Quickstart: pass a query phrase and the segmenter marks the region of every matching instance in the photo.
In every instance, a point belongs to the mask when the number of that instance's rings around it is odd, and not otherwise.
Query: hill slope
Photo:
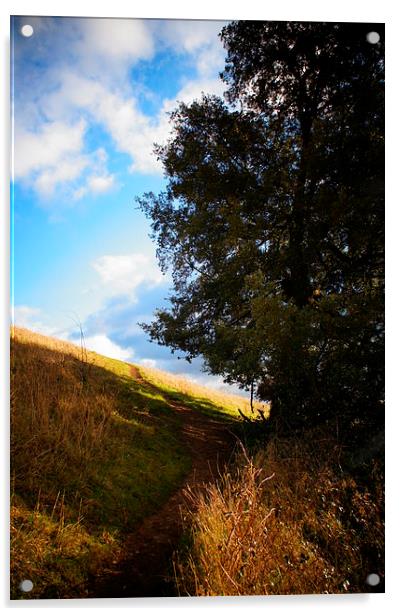
[[[103,357],[80,347],[14,327],[12,336],[11,367],[12,389],[11,401],[12,557],[12,598],[87,597],[94,580],[103,575],[100,594],[110,593],[103,572],[117,571],[120,564],[127,561],[127,537],[136,532],[144,518],[156,520],[145,533],[157,532],[157,514],[190,476],[191,467],[202,480],[215,471],[219,450],[227,454],[230,448],[226,428],[236,420],[235,412],[238,407],[247,413],[247,403],[243,398],[226,396],[163,373]],[[27,596],[18,588],[23,579],[33,580],[33,589]],[[170,508],[170,514],[175,518],[178,511]]]

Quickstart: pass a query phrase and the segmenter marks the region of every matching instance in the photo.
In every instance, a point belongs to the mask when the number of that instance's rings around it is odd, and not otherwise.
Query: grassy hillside
[[[14,328],[12,333],[11,372],[11,450],[12,598],[23,598],[19,585],[23,579],[32,579],[34,586],[29,598],[81,596],[88,579],[108,562],[118,559],[125,532],[158,507],[176,489],[190,468],[190,458],[180,437],[180,420],[169,404],[169,396],[182,401],[201,412],[211,413],[223,420],[234,419],[235,409],[250,410],[242,397],[231,397],[199,387],[165,374],[104,357],[71,344],[36,334],[24,329]]]
[[[11,362],[12,393],[11,404],[11,526],[11,579],[13,599],[28,597],[18,587],[23,579],[33,580],[34,587],[28,598],[84,597],[94,575],[123,561],[126,536],[145,518],[158,510],[190,471],[191,459],[182,437],[183,417],[176,409],[183,407],[205,415],[204,423],[231,422],[251,447],[252,455],[244,449],[218,483],[210,484],[205,494],[191,491],[194,505],[187,517],[191,524],[173,563],[178,593],[185,595],[231,595],[329,593],[382,591],[384,571],[383,466],[382,442],[377,434],[357,446],[338,439],[334,425],[314,427],[280,438],[270,433],[268,439],[260,421],[242,422],[238,412],[251,415],[246,399],[210,390],[170,374],[103,357],[71,344],[15,328],[13,332]],[[367,587],[366,576],[378,573],[381,581],[377,588]]]
[[[225,418],[231,421],[240,419],[238,409],[247,416],[252,417],[250,408],[250,404],[247,398],[240,396],[228,394],[221,391],[211,389],[186,379],[178,375],[165,372],[152,368],[146,368],[139,366],[139,371],[148,382],[154,385],[160,390],[168,394],[171,399],[184,402],[189,407],[201,410],[208,415],[217,416],[221,419]],[[268,415],[268,405],[258,401],[257,408],[262,410]]]

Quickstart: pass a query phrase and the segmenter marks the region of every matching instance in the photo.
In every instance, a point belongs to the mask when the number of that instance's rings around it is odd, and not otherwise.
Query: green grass
[[[11,585],[13,598],[41,598],[82,596],[89,577],[104,567],[107,562],[118,559],[126,533],[132,530],[148,515],[158,510],[190,470],[191,461],[180,435],[181,418],[168,402],[173,398],[191,408],[223,420],[228,417],[225,406],[203,397],[195,397],[168,386],[134,380],[129,364],[82,350],[73,345],[15,328],[12,343],[11,366],[12,383],[11,440],[12,474],[12,546]],[[22,579],[32,579],[35,588],[27,596],[18,589]],[[146,380],[146,371],[141,371]]]
[[[209,389],[194,382],[187,380],[182,377],[161,371],[140,366],[138,368],[143,378],[147,381],[152,384],[171,399],[180,402],[193,409],[219,420],[233,422],[241,420],[238,410],[239,408],[244,415],[252,416],[249,402],[246,397]],[[269,408],[267,404],[258,402],[257,407],[263,409],[267,415]]]

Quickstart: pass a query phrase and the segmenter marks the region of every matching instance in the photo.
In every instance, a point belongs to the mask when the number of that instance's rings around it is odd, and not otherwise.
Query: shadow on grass
[[[62,492],[72,519],[79,509],[87,525],[95,527],[100,524],[110,530],[132,527],[141,519],[156,509],[181,482],[190,467],[190,458],[179,437],[180,417],[173,410],[165,397],[151,386],[134,380],[125,363],[91,355],[91,362],[85,363],[72,354],[29,343],[13,340],[11,365],[15,407],[12,440],[12,462],[13,491],[31,508],[35,508],[40,493],[41,506],[50,511],[58,494]],[[106,400],[108,415],[103,434],[82,452],[78,450],[79,423],[82,419],[82,433],[86,430],[89,415],[93,416],[93,432],[100,426],[98,399]],[[30,401],[33,395],[41,387],[41,400]],[[94,358],[105,365],[93,364]],[[82,403],[82,413],[76,407]],[[74,421],[69,417],[74,412]]]
[[[40,492],[43,507],[51,508],[58,493],[63,492],[73,514],[79,507],[87,525],[108,527],[108,530],[132,528],[138,521],[156,509],[180,483],[190,468],[190,458],[180,438],[181,416],[170,403],[181,405],[204,414],[216,421],[234,424],[239,420],[224,412],[224,408],[206,399],[177,392],[166,391],[142,377],[137,381],[132,374],[132,365],[88,352],[86,362],[71,352],[13,339],[11,362],[13,388],[17,393],[15,403],[18,418],[13,427],[12,471],[14,478],[14,490],[29,507],[35,507]],[[96,400],[101,396],[106,398],[111,407],[106,432],[82,457],[75,444],[77,425],[88,412],[97,416]],[[33,389],[40,387],[44,390],[39,411],[29,403]],[[75,421],[70,423],[64,407],[69,398],[75,402]],[[76,408],[76,400],[85,402],[80,416]]]
[[[207,416],[223,423],[236,423],[241,419],[236,417],[224,410],[224,407],[214,403],[206,398],[200,397],[194,397],[186,394],[175,392],[169,392],[165,394],[170,400],[181,404],[191,409],[199,412]]]
[[[36,589],[30,594],[31,598],[67,597],[80,596],[88,573],[104,566],[104,559],[113,559],[123,544],[125,534],[134,530],[145,517],[157,511],[180,485],[192,466],[190,456],[181,438],[182,417],[174,405],[181,405],[204,414],[216,421],[237,423],[219,407],[210,401],[177,392],[167,392],[144,379],[136,380],[132,374],[132,365],[87,352],[87,362],[69,345],[56,345],[29,333],[15,337],[12,342],[11,361],[12,393],[13,397],[11,463],[13,518],[12,586],[14,599],[24,595],[17,589],[21,579],[33,579]]]

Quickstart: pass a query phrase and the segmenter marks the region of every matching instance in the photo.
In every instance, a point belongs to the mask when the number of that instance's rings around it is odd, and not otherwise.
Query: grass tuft
[[[378,465],[372,463],[370,481],[363,486],[342,469],[343,450],[332,436],[312,430],[301,438],[275,439],[252,457],[244,450],[237,461],[235,471],[224,473],[219,484],[210,485],[205,494],[192,494],[194,513],[192,519],[189,549],[179,552],[175,558],[176,584],[181,595],[212,596],[368,592],[373,590],[366,585],[367,574],[374,573],[384,577],[383,478]]]

